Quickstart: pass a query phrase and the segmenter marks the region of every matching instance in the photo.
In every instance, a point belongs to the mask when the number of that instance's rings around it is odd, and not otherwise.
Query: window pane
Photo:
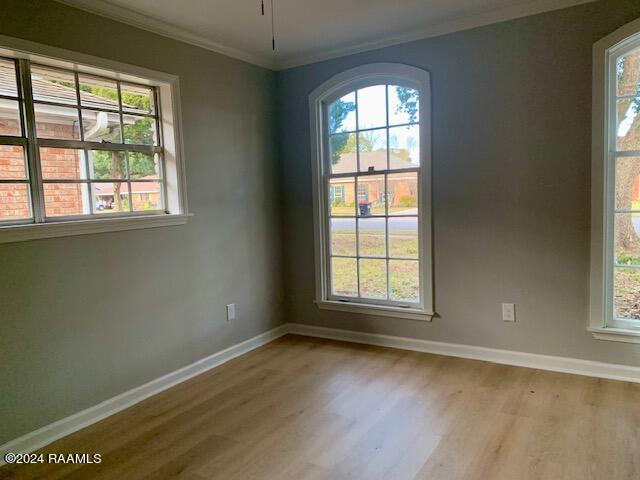
[[[387,130],[385,129],[363,131],[358,134],[358,143],[359,155],[360,171],[369,171],[369,169],[378,170],[387,170]]]
[[[80,140],[78,113],[77,109],[73,108],[54,106],[49,105],[35,104],[34,107],[35,111],[37,134],[39,138]]]
[[[129,197],[128,184],[119,182],[113,183],[104,183],[100,182],[91,184],[92,193],[92,197],[94,204],[94,213],[101,214],[109,214],[123,212],[129,212]]]
[[[125,152],[122,152],[99,150],[88,151],[89,157],[90,178],[95,179],[102,180],[115,179],[122,179],[126,178],[126,163]]]
[[[162,210],[162,203],[161,184],[157,182],[131,182],[131,199],[134,211],[147,211]]]
[[[117,86],[116,82],[100,78],[84,75],[79,75],[80,98],[82,107],[98,108],[117,111],[119,107]]]
[[[359,256],[386,257],[386,218],[376,218],[358,219],[358,224]]]
[[[419,133],[419,125],[412,125],[410,126],[389,128],[390,169],[413,168],[419,166],[420,162]]]
[[[83,110],[82,114],[84,141],[97,142],[122,143],[122,138],[120,124],[120,118],[118,113],[110,113],[101,111]]]
[[[22,146],[0,145],[0,179],[14,179],[19,180],[27,178],[27,172],[25,154]]]
[[[640,105],[635,99],[619,99],[616,101],[617,111],[617,132],[616,147],[618,151],[640,150],[640,121],[638,117],[638,108]]]
[[[157,144],[155,119],[148,117],[139,117],[131,115],[125,115],[123,118],[125,143],[129,144],[146,145],[152,145]]]
[[[143,179],[147,180],[152,179],[160,179],[159,156],[160,155],[140,152],[128,152],[129,170],[130,179]]]
[[[45,209],[45,215],[48,217],[67,216],[89,214],[90,212],[87,200],[88,185],[84,183],[45,183],[43,186],[44,191]]]
[[[74,75],[73,73],[41,67],[32,65],[31,72],[33,95],[34,100],[67,104],[73,105],[77,105],[77,98]]]
[[[636,213],[619,213],[615,214],[615,231],[616,253],[616,263],[623,265],[640,265],[640,212]]]
[[[384,175],[376,175],[370,176],[358,176],[357,185],[358,215],[366,217],[373,215],[385,215],[385,204],[384,200],[385,196],[385,190]]]
[[[27,184],[0,184],[0,221],[24,219],[30,219],[31,215],[29,195],[29,188]]]
[[[356,106],[355,91],[342,97],[328,107],[328,113],[329,133],[351,132],[356,130]]]
[[[403,173],[389,174],[387,181],[389,209],[389,215],[417,215],[418,211],[418,184],[416,171]]]
[[[357,284],[357,268],[356,259],[346,258],[331,258],[331,287],[332,293],[336,295],[354,297],[358,295]]]
[[[17,97],[17,79],[15,67],[15,63],[10,60],[0,59],[0,95]]]
[[[638,89],[638,86],[640,82],[640,49],[637,49],[624,56],[617,59],[617,96],[630,95],[635,95]]]
[[[356,256],[356,226],[355,219],[346,219],[334,218],[330,220],[331,238],[331,255],[337,255]]]
[[[359,259],[360,271],[360,297],[372,298],[387,299],[387,279],[386,260],[370,259]]]
[[[411,123],[415,123],[419,121],[419,91],[406,87],[390,85],[388,87],[389,115],[389,125],[397,125]]]
[[[128,111],[138,113],[144,113],[153,114],[155,110],[153,91],[150,87],[141,86],[122,83],[121,87],[123,111]]]
[[[355,177],[346,177],[344,178],[334,178],[330,179],[329,192],[329,196],[330,216],[355,216],[356,212],[355,203]]]
[[[615,287],[615,294],[614,303],[615,317],[619,319],[625,319],[640,320],[640,269],[634,268],[616,268],[614,281]]]
[[[640,157],[623,157],[616,159],[616,210],[640,210]]]
[[[52,180],[56,179],[61,180],[75,180],[86,179],[86,167],[83,150],[44,147],[40,147],[40,159],[43,179]]]
[[[419,254],[418,229],[418,217],[399,217],[388,219],[390,257],[403,258],[418,258]]]
[[[389,260],[390,293],[391,299],[401,301],[414,302],[419,302],[419,261]]]
[[[21,127],[19,105],[18,101],[14,101],[5,99],[0,99],[0,135],[13,136],[22,136],[22,131]]]
[[[340,173],[349,173],[357,171],[356,142],[356,133],[351,133],[349,134],[341,134],[331,135],[329,138],[329,143],[331,162],[331,172],[335,174]]]
[[[382,127],[386,126],[386,89],[385,85],[377,85],[358,90],[357,95],[358,123],[358,129],[364,129]]]

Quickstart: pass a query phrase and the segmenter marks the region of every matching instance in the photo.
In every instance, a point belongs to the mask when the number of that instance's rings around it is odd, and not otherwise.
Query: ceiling
[[[271,50],[271,0],[265,0],[265,17],[260,15],[260,0],[57,0],[63,3],[124,22],[148,30],[273,69],[281,69],[343,55],[479,26],[588,2],[593,0],[318,0],[273,0],[276,50]]]

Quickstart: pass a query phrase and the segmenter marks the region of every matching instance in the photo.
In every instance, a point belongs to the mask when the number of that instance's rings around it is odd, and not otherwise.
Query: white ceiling
[[[152,31],[270,68],[279,69],[412,40],[470,28],[587,2],[594,0],[310,0],[274,0],[276,51],[271,51],[271,0],[265,0],[265,17],[260,15],[260,0],[58,0],[64,3]]]

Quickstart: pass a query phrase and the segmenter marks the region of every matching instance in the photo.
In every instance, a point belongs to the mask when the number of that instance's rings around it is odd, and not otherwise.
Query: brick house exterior
[[[46,215],[50,217],[80,215],[89,213],[89,205],[85,205],[87,184],[59,183],[45,183],[43,188]],[[78,150],[61,148],[41,147],[40,152],[40,162],[43,179],[75,180],[86,179],[87,175],[84,159]],[[40,138],[80,139],[78,119],[58,107],[49,107],[40,113],[37,124],[37,133]],[[26,184],[13,184],[1,183],[0,188],[0,220],[26,219],[31,218],[29,188]],[[26,156],[21,146],[0,145],[0,179],[9,180],[23,180],[27,178]],[[142,210],[149,205],[156,206],[161,205],[160,191],[157,183],[134,183],[132,185],[133,194],[131,198],[134,209]],[[0,99],[0,135],[20,135],[20,122],[16,118],[15,106],[16,102]],[[95,212],[110,211],[108,206],[104,211],[97,206],[113,205],[114,200],[113,183],[94,184],[94,194],[91,199]],[[98,106],[103,107],[109,102],[112,109],[118,104],[110,100],[98,97],[82,91],[83,103],[87,97]],[[55,89],[56,96],[65,95],[75,98],[75,90],[61,85],[48,84],[44,88]],[[121,198],[128,197],[127,184],[123,183],[121,190]],[[45,83],[41,79],[33,82]]]
[[[332,179],[330,190],[330,203],[336,202],[353,206],[357,195],[358,204],[380,205],[384,203],[384,176],[361,176],[358,180],[358,192],[355,191],[355,180],[350,177],[337,177]],[[417,197],[417,177],[415,173],[390,173],[388,179],[388,202],[390,208],[399,208],[405,206]],[[386,151],[376,151],[372,152],[360,152],[360,161],[362,165],[372,166],[376,170],[386,169]],[[333,166],[333,173],[344,173],[356,171],[356,154],[352,152],[341,155],[339,162]],[[416,166],[392,153],[390,159],[392,169],[409,168]]]

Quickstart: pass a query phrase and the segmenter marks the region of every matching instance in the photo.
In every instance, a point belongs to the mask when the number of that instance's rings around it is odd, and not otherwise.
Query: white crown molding
[[[0,446],[0,466],[5,465],[4,458],[6,453],[29,453],[41,448],[61,438],[117,413],[145,399],[196,376],[270,342],[286,334],[288,325],[284,324],[240,343],[206,357],[187,366],[109,399],[99,404],[57,421],[20,437]]]
[[[597,0],[531,0],[499,8],[486,12],[453,19],[428,25],[418,30],[399,35],[361,43],[344,47],[306,55],[294,55],[275,60],[275,70],[281,70],[364,52],[432,37],[444,35],[523,17],[566,8],[595,1]]]
[[[124,7],[116,6],[102,0],[55,0],[56,2],[91,13],[105,17],[154,33],[234,58],[269,69],[274,70],[274,59],[270,56],[261,55],[237,49],[212,40],[183,28],[174,26],[163,21],[152,18]]]
[[[236,49],[212,40],[190,31],[144,15],[127,8],[113,5],[103,0],[54,0],[60,3],[140,28],[164,36],[200,47],[273,70],[280,70],[386,47],[470,29],[513,19],[592,2],[596,0],[529,0],[481,13],[432,24],[405,34],[364,42],[346,47],[326,50],[321,52],[297,55],[290,55],[280,58],[257,54]]]

